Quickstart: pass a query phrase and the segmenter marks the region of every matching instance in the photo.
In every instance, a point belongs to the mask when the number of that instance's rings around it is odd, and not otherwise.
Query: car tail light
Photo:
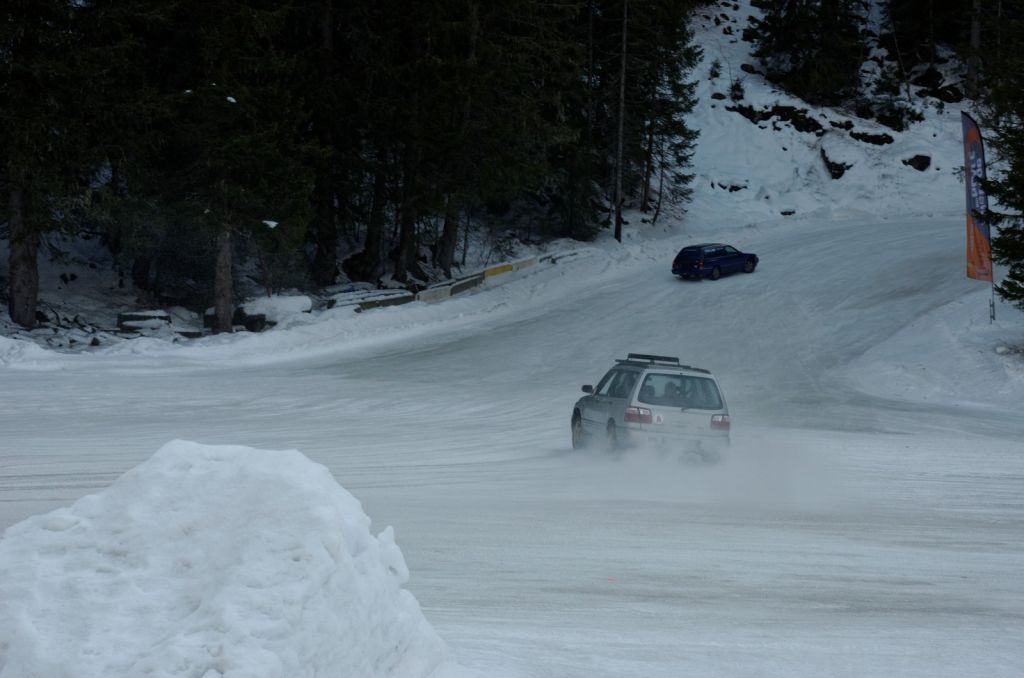
[[[702,268],[704,265],[704,261],[702,260],[698,260],[695,265],[695,268]]]
[[[730,429],[730,420],[729,415],[713,415],[710,422],[711,429],[729,431]]]
[[[652,414],[650,409],[637,407],[628,407],[625,411],[625,421],[628,422],[644,424],[652,424]]]

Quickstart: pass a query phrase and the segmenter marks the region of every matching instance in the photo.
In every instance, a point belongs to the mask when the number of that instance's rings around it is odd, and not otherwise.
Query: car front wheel
[[[581,418],[579,414],[574,414],[571,424],[572,444],[573,449],[582,449],[586,447],[586,440]]]
[[[752,259],[748,259],[745,263],[743,269],[745,273],[751,273],[755,270],[756,264]]]

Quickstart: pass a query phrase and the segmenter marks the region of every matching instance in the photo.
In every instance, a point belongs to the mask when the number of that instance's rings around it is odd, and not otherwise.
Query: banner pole
[[[991,283],[990,313],[990,324],[993,324],[995,319],[995,297],[994,274],[994,269],[993,271],[993,280]]]

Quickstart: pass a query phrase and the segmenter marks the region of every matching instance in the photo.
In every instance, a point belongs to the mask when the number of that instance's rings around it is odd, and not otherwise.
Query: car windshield
[[[722,401],[716,384],[713,379],[689,375],[658,373],[649,373],[644,380],[638,396],[638,402],[651,405],[713,410],[722,408]]]

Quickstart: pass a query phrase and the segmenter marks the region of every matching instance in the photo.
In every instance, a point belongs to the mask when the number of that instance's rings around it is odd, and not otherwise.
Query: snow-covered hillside
[[[852,111],[814,108],[776,88],[763,77],[757,59],[751,55],[752,45],[742,37],[750,16],[762,16],[748,1],[712,3],[699,13],[695,24],[696,42],[704,48],[704,61],[695,71],[699,100],[693,119],[701,134],[694,162],[697,177],[691,218],[716,222],[773,220],[785,215],[823,217],[868,214],[884,217],[909,214],[950,214],[963,211],[963,186],[956,175],[963,162],[960,107],[917,95],[918,87],[908,94],[913,106],[925,117],[900,133],[872,119],[857,118]],[[862,75],[869,89],[876,63],[867,61]],[[825,160],[845,166],[841,177],[833,179]],[[738,79],[744,95],[736,101],[731,98],[731,84]],[[909,163],[916,157],[928,158],[928,167],[919,170]],[[714,62],[720,64],[718,77],[711,77]]]

